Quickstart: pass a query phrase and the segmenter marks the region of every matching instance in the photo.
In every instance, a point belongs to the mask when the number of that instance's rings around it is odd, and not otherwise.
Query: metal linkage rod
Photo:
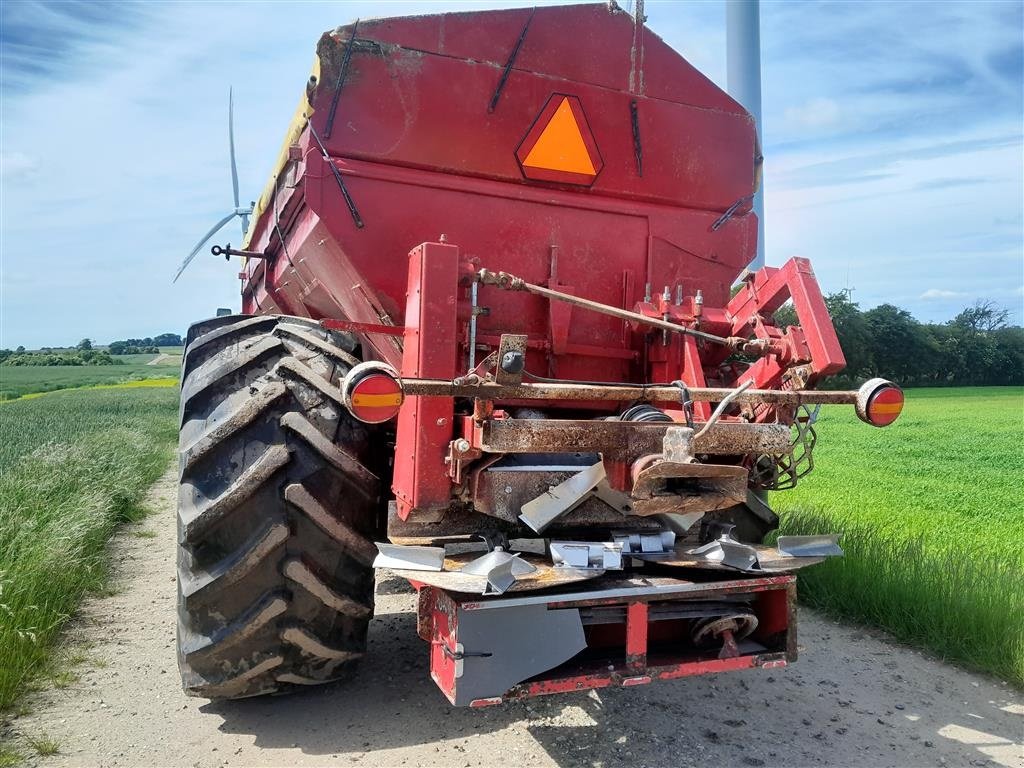
[[[322,156],[327,164],[333,175],[356,227],[360,229],[364,228],[364,223],[349,192],[341,174],[313,126],[311,117],[307,115],[307,122],[310,132],[318,147]]]
[[[324,132],[324,138],[331,138],[332,131],[341,92],[346,79],[353,51],[357,29],[359,24],[358,18],[353,25],[351,31],[335,86]]]
[[[606,385],[566,383],[524,383],[503,385],[489,382],[459,382],[431,379],[401,378],[402,387],[406,396],[466,397],[493,400],[525,400],[530,399],[555,400],[639,402],[679,402],[680,388],[671,385],[611,384]],[[859,391],[771,390],[746,390],[738,393],[735,388],[688,388],[692,401],[721,402],[733,394],[733,402],[755,404],[763,403],[789,405],[842,404],[856,404]]]
[[[754,353],[763,353],[768,350],[761,344],[739,337],[723,337],[700,331],[667,321],[576,296],[529,283],[508,273],[480,269],[477,273],[480,282],[487,285],[493,285],[502,289],[524,291],[551,299],[561,301],[602,314],[672,332],[691,336],[739,350]]]

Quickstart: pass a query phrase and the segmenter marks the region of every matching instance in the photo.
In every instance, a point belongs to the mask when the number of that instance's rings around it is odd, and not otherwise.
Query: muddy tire
[[[180,420],[180,481],[178,505],[178,656],[184,690],[191,695],[220,699],[279,692],[348,677],[365,649],[367,627],[373,611],[373,538],[378,522],[380,481],[367,467],[372,435],[342,407],[339,381],[356,362],[354,340],[304,319],[273,316],[232,316],[194,325],[189,329],[183,363]]]

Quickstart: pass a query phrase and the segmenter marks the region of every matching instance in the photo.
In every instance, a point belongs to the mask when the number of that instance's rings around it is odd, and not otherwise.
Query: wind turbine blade
[[[234,205],[235,209],[239,209],[239,185],[236,165],[234,136],[233,127],[233,88],[229,88],[229,142],[230,158]]]
[[[223,218],[207,232],[194,248],[189,255],[180,266],[172,282],[176,282],[179,277],[195,257],[203,246],[218,232],[237,215],[234,211]]]

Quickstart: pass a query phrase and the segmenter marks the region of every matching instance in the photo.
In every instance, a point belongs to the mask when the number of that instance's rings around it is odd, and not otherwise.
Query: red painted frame
[[[507,700],[576,691],[620,686],[626,687],[696,675],[752,668],[781,668],[797,659],[796,576],[787,574],[767,577],[708,582],[705,589],[675,598],[653,595],[635,598],[605,597],[598,590],[586,599],[565,600],[564,596],[552,595],[546,605],[550,609],[601,606],[627,606],[623,644],[607,650],[607,657],[582,663],[573,660],[516,685],[501,696],[473,701],[469,706],[478,707],[499,704]],[[714,652],[698,653],[695,648],[682,646],[674,653],[665,649],[663,636],[656,654],[651,652],[651,628],[658,626],[648,621],[648,604],[653,601],[685,604],[688,600],[713,598],[725,594],[755,594],[754,610],[760,622],[754,637],[771,645],[768,651],[750,651],[731,658],[717,658]],[[462,611],[478,610],[484,598],[457,594],[415,583],[419,591],[418,635],[429,642],[431,677],[451,703],[456,703],[457,663],[445,649],[455,649],[459,641],[458,618]],[[592,634],[588,639],[588,647],[597,640]]]
[[[409,258],[407,305],[401,373],[403,377],[448,378],[458,369],[456,336],[457,332],[456,296],[459,273],[459,248],[441,243],[425,243],[410,251]],[[393,484],[400,519],[407,520],[413,510],[419,510],[419,521],[439,520],[448,506],[452,489],[445,462],[453,427],[454,401],[450,398],[410,396],[402,403],[398,419]]]

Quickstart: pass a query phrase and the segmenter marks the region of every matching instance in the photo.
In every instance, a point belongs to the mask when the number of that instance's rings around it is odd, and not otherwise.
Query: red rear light
[[[904,403],[904,393],[896,384],[880,378],[867,381],[859,390],[856,406],[857,415],[862,420],[876,427],[882,427],[890,425],[898,418],[902,411]]]
[[[375,424],[388,421],[397,415],[404,399],[404,393],[400,379],[394,369],[384,363],[374,362],[366,362],[358,365],[351,370],[342,383],[342,387],[345,404],[354,417],[362,422]]]

